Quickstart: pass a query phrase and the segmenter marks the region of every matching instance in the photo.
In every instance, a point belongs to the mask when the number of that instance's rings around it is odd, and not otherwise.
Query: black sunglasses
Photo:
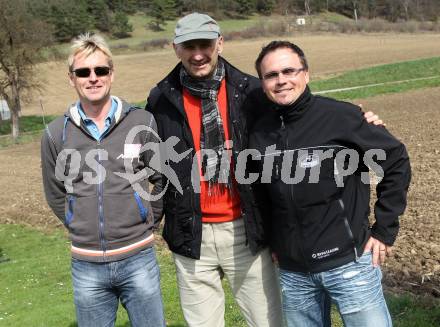
[[[94,72],[97,77],[107,76],[110,72],[111,68],[107,66],[98,66],[93,68]],[[74,70],[71,71],[79,78],[84,78],[89,77],[91,73],[91,69],[89,68],[78,68]]]

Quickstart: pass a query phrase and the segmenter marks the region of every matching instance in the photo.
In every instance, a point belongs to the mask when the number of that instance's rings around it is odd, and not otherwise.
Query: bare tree
[[[356,24],[358,21],[358,16],[357,12],[358,2],[357,0],[353,0],[352,2],[353,8],[353,14]]]
[[[4,98],[8,104],[11,112],[12,124],[12,135],[15,141],[19,135],[19,118],[21,111],[21,105],[24,96],[28,95],[34,90],[38,89],[42,86],[34,73],[35,64],[41,60],[42,56],[42,51],[49,43],[51,39],[51,35],[49,27],[40,20],[35,19],[27,10],[25,0],[0,0],[0,96]]]
[[[405,20],[407,20],[408,21],[410,17],[409,14],[409,8],[410,6],[412,1],[410,0],[400,0],[402,6],[404,10],[405,16]]]
[[[310,0],[304,0],[304,8],[306,15],[310,16],[311,12],[310,7]]]

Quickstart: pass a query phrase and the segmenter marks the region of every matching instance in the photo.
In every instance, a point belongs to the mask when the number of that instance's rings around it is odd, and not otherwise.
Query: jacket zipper
[[[98,154],[98,184],[97,188],[98,198],[98,221],[99,219],[98,234],[99,240],[103,254],[104,261],[106,256],[106,248],[104,232],[104,223],[103,200],[103,182],[101,178],[102,177],[101,166],[102,168],[101,161],[101,156],[99,151]],[[113,129],[119,123],[115,121],[115,123],[110,125],[108,129],[101,135],[101,139],[105,137]],[[94,138],[87,128],[80,124],[79,128],[88,135],[92,138]],[[97,139],[97,149],[99,150],[101,145],[101,141]]]
[[[103,250],[103,256],[104,262],[106,257],[106,244],[104,232],[105,220],[103,208],[103,180],[101,179],[102,175],[101,155],[98,151],[98,164],[99,162],[98,169],[99,169],[98,174],[99,174],[98,181],[98,206],[99,228],[99,236],[102,252]],[[101,144],[101,140],[110,133],[111,130],[114,129],[118,122],[115,121],[115,123],[110,125],[108,129],[101,135],[100,140],[97,141],[97,147],[99,151]]]
[[[338,202],[343,212],[343,215],[344,225],[350,240],[352,243],[355,256],[355,261],[358,262],[359,260],[359,258],[354,238],[350,225],[349,225],[345,211],[345,206],[342,199],[339,199]]]
[[[240,130],[240,128],[236,127],[238,124],[238,122],[234,117],[232,121],[231,119],[231,112],[232,110],[230,108],[229,113],[229,120],[233,122],[231,127],[234,129],[230,129],[230,132],[233,133],[237,134],[239,142],[240,142],[240,149],[244,148],[243,147],[243,143],[242,136]],[[241,208],[241,216],[243,220],[245,231],[245,246],[248,246],[249,242],[249,229],[247,220],[246,216],[246,212],[243,211],[244,206],[241,202],[240,204]],[[234,149],[236,146],[233,142],[232,144],[231,151],[232,155],[231,157],[234,162],[233,163],[233,167],[236,162],[235,158]],[[252,189],[252,188],[249,184],[249,190],[250,194],[248,196],[253,198]],[[235,176],[235,172],[234,170],[234,174]]]
[[[309,271],[310,271],[310,265],[308,259],[306,258],[302,244],[303,244],[302,235],[302,230],[300,224],[298,220],[298,215],[295,213],[294,221],[295,223],[298,235],[299,242],[296,244],[299,249],[304,262]],[[289,145],[288,130],[285,125],[284,119],[282,115],[280,115],[281,123],[281,131],[285,131],[286,135],[285,140],[285,146],[282,152],[283,154],[286,149],[288,150],[289,149]],[[290,199],[292,204],[292,208],[296,211],[296,209],[294,201],[294,196],[293,185],[289,185],[290,192]]]
[[[191,221],[192,219],[191,226],[191,235],[194,240],[195,237],[195,233],[194,229],[196,216],[195,209],[195,198],[196,194],[193,190],[192,191],[190,186],[187,186],[184,190],[185,193],[185,191],[190,192],[191,206],[192,216]],[[184,120],[185,118],[186,130],[187,128],[186,133],[184,130],[184,134],[188,134],[190,136],[188,140],[192,149],[191,153],[190,153],[192,158],[194,158],[195,154],[195,146],[191,131],[190,131],[188,119],[187,118],[185,114]]]
[[[238,93],[235,86],[233,86],[233,92],[234,96],[232,100],[228,96],[228,114],[229,122],[230,136],[233,140],[233,134],[236,134],[239,144],[239,148],[242,149],[243,147],[243,141],[241,131],[238,125],[238,121],[235,116],[235,112],[233,113],[233,107],[234,109],[233,102],[235,98],[236,102],[239,97]],[[246,217],[246,213],[243,209],[243,204],[240,204],[241,208],[241,216],[243,220],[245,231],[245,246],[248,246],[249,242],[249,230],[248,223]],[[233,155],[232,156],[232,160],[234,160],[234,165],[236,162],[235,157],[235,153],[234,148],[237,148],[237,146],[233,141],[231,150]],[[249,189],[250,194],[247,196],[253,197],[251,186]],[[246,83],[246,79],[245,81],[241,82],[240,87]]]
[[[195,199],[196,193],[191,190],[189,185],[182,190],[190,193],[191,209],[192,213],[191,222],[191,235],[194,240],[195,237],[195,233],[194,229],[196,217],[195,208]],[[193,159],[195,155],[195,146],[191,131],[190,131],[188,119],[185,113],[184,116],[184,123],[185,121],[183,132],[184,137],[186,138],[185,141],[187,141],[192,148],[191,155]],[[188,251],[190,255],[192,252],[192,248],[188,247],[189,251]],[[201,222],[201,217],[200,220]]]
[[[99,229],[99,236],[102,252],[103,250],[103,257],[105,260],[106,254],[106,247],[104,235],[104,222],[103,201],[103,182],[101,178],[102,177],[101,166],[101,156],[99,151],[98,153],[98,164],[99,162],[98,169],[99,169],[98,174],[98,207]],[[97,141],[98,148],[101,144],[101,142]]]

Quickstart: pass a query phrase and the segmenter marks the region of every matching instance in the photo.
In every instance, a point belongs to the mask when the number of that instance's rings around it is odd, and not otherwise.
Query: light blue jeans
[[[291,327],[320,327],[324,326],[322,309],[324,306],[322,302],[325,298],[324,294],[329,294],[331,298],[336,304],[343,320],[344,326],[351,327],[388,327],[392,326],[390,315],[384,298],[381,283],[382,274],[379,267],[373,267],[371,253],[366,253],[356,262],[352,262],[331,270],[319,273],[300,273],[280,269],[280,284],[282,293],[283,309],[286,326]]]
[[[72,277],[78,327],[114,327],[119,300],[127,311],[132,327],[148,326],[153,327],[165,326],[163,307],[160,285],[160,274],[154,248],[150,247],[137,254],[124,260],[106,263],[95,263],[72,259]]]

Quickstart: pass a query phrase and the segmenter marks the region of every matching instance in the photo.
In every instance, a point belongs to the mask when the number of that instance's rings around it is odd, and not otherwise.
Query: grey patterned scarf
[[[220,188],[226,187],[231,189],[230,161],[229,156],[224,147],[225,138],[223,124],[217,102],[219,89],[222,81],[225,76],[224,63],[218,62],[217,68],[212,78],[207,80],[199,80],[192,77],[187,73],[183,66],[180,71],[180,80],[182,84],[192,95],[201,99],[202,113],[202,125],[200,142],[201,152],[202,173],[208,178],[209,184],[209,191],[211,193],[213,184],[219,184]]]

